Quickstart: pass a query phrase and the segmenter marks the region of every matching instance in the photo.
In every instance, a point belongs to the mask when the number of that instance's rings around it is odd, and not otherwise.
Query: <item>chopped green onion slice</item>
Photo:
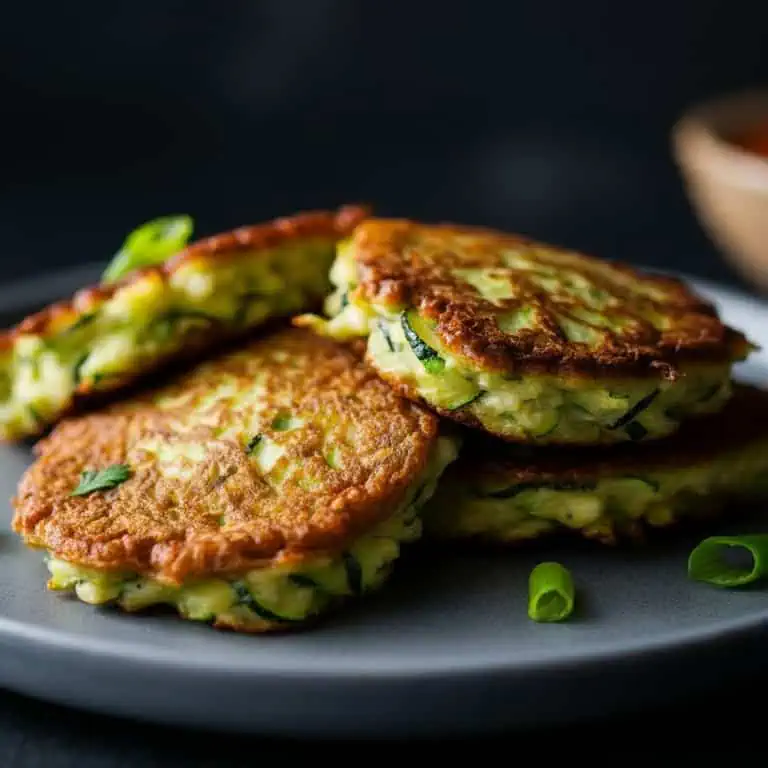
[[[555,562],[543,562],[536,566],[531,573],[529,579],[529,591],[528,614],[530,619],[540,622],[551,622],[564,620],[569,617],[573,610],[575,593],[574,584],[571,574],[565,567]]]
[[[137,269],[161,263],[185,247],[192,233],[193,221],[189,215],[173,215],[150,220],[130,233],[102,275],[103,282],[110,283]]]
[[[688,564],[688,574],[692,579],[723,587],[734,587],[746,585],[768,575],[768,534],[752,534],[740,536],[714,536],[705,539],[694,548],[689,557]],[[747,556],[747,563],[743,566],[728,561],[728,556],[735,553],[739,549],[738,554]]]

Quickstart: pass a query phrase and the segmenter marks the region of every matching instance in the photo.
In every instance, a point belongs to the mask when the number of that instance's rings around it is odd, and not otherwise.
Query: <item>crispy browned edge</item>
[[[655,441],[591,447],[524,447],[510,446],[478,433],[467,437],[462,455],[450,468],[450,476],[471,484],[478,478],[507,485],[535,482],[591,480],[625,474],[630,471],[636,474],[657,469],[674,469],[713,459],[749,445],[768,444],[768,391],[752,385],[736,382],[732,396],[720,412],[690,418],[671,436]]]
[[[673,301],[656,307],[685,321],[685,335],[680,328],[670,333],[659,333],[645,322],[635,342],[631,339],[597,349],[584,351],[560,338],[554,321],[537,330],[512,336],[503,332],[489,318],[489,312],[475,311],[482,300],[470,301],[464,296],[459,300],[444,274],[439,276],[440,290],[434,291],[436,275],[425,270],[418,273],[408,269],[402,258],[402,248],[421,230],[479,235],[511,245],[526,245],[556,250],[564,249],[522,235],[512,234],[489,228],[443,222],[424,224],[405,219],[387,219],[370,216],[352,234],[360,281],[355,292],[366,300],[396,305],[415,306],[422,313],[436,321],[439,335],[447,346],[484,369],[507,373],[558,374],[612,377],[656,377],[677,378],[684,363],[724,363],[745,358],[754,346],[742,333],[722,323],[713,305],[691,291],[681,279],[647,273],[620,261],[606,261],[568,249],[583,259],[585,268],[597,270],[607,266],[663,288],[670,293]],[[535,301],[533,293],[525,290],[519,303]],[[546,312],[546,304],[538,306]],[[590,277],[598,278],[591,270]]]
[[[99,284],[80,289],[71,298],[54,303],[29,316],[12,328],[0,333],[0,351],[12,347],[17,337],[23,334],[44,335],[61,320],[89,311],[96,304],[104,301],[126,286],[156,274],[165,282],[184,264],[199,259],[223,260],[258,249],[275,247],[290,240],[308,237],[327,237],[337,239],[347,236],[370,212],[370,208],[362,204],[347,204],[334,211],[306,211],[255,225],[241,227],[196,241],[160,265],[139,269],[112,284]]]
[[[287,327],[282,333],[296,337],[308,336],[315,348],[325,348],[335,357],[346,362],[356,383],[356,391],[362,392],[365,387],[375,387],[382,396],[392,397],[393,408],[408,414],[420,436],[418,455],[411,455],[407,466],[397,467],[373,487],[351,488],[327,510],[326,525],[305,532],[295,542],[288,542],[278,530],[261,537],[236,537],[232,541],[227,533],[206,536],[190,541],[172,541],[128,534],[110,541],[108,547],[98,547],[84,559],[80,554],[82,539],[61,536],[57,529],[44,526],[43,535],[37,530],[40,523],[54,517],[57,509],[48,502],[41,503],[34,492],[24,501],[25,488],[41,487],[33,477],[37,474],[45,475],[45,451],[65,437],[67,430],[87,427],[89,421],[101,422],[110,418],[109,412],[101,412],[62,422],[50,435],[36,445],[34,451],[38,458],[25,472],[11,501],[15,511],[11,527],[32,548],[45,548],[58,557],[87,567],[108,570],[129,570],[179,583],[191,576],[208,574],[233,575],[277,562],[299,562],[308,557],[328,551],[342,551],[349,543],[386,518],[428,462],[431,448],[439,435],[439,421],[435,415],[404,398],[400,398],[348,347],[303,330]],[[82,503],[85,511],[88,507],[87,497]],[[318,406],[323,404],[321,392]]]

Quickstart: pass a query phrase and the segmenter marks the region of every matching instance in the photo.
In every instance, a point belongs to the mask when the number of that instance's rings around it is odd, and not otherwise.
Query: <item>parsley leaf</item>
[[[85,495],[95,491],[111,489],[124,482],[132,475],[131,468],[123,464],[115,464],[109,466],[102,470],[87,470],[82,472],[80,481],[77,487],[72,491],[70,495],[75,496]]]
[[[247,444],[245,449],[247,454],[251,455],[262,440],[262,434],[257,434],[251,438]]]

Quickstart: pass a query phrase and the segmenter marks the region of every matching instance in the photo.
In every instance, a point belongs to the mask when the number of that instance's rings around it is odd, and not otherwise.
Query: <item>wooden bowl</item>
[[[691,204],[701,226],[738,272],[762,291],[768,291],[768,157],[746,148],[739,143],[745,133],[761,125],[768,137],[768,89],[747,91],[719,98],[694,107],[677,122],[672,131],[674,155]]]

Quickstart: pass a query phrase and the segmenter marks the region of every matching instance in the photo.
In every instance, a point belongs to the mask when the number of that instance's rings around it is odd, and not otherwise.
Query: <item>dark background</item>
[[[732,276],[693,220],[670,156],[669,130],[682,110],[697,99],[768,80],[768,5],[752,0],[653,0],[639,4],[561,0],[434,2],[387,0],[231,0],[220,2],[168,0],[48,2],[5,3],[0,26],[0,77],[3,147],[0,159],[0,267],[5,278],[77,262],[108,259],[135,224],[160,214],[183,211],[195,216],[197,236],[301,209],[365,199],[381,213],[506,227],[613,258],[687,270],[724,280]]]
[[[364,200],[380,213],[505,227],[601,255],[738,282],[695,223],[670,156],[669,129],[684,108],[702,98],[768,80],[768,4],[754,0],[651,0],[640,4],[564,0],[428,2],[390,0],[152,1],[25,2],[4,4],[0,16],[0,278],[6,280],[72,264],[108,259],[131,228],[153,216],[180,211],[194,215],[199,236],[303,209]],[[0,761],[3,766],[252,765],[265,754],[297,756],[297,748],[262,744],[250,737],[212,744],[207,737],[154,728],[138,729],[5,695],[0,696]],[[742,691],[730,690],[655,713],[563,732],[515,737],[531,748],[600,750],[611,754],[614,747],[635,752],[665,739],[690,752],[719,732],[733,748],[760,745],[762,728],[743,719]]]

